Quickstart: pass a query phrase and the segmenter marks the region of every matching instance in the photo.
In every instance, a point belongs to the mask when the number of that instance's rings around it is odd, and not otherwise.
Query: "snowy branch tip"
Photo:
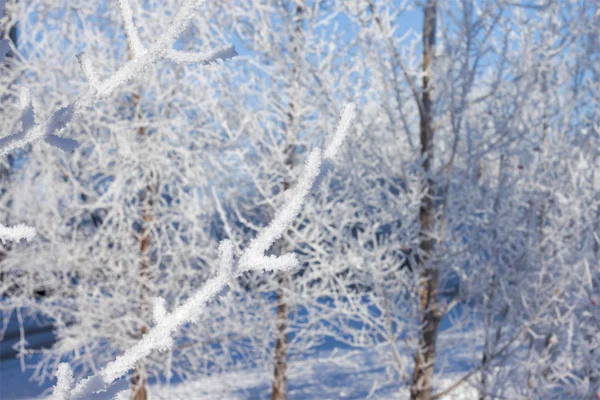
[[[327,159],[333,160],[337,155],[348,134],[349,131],[356,118],[356,107],[354,103],[348,103],[344,108],[340,121],[334,134],[323,155]]]
[[[57,382],[50,399],[55,400],[62,400],[68,398],[70,390],[71,390],[74,384],[74,380],[72,371],[70,367],[67,363],[61,363],[58,367],[56,375],[57,377]]]
[[[0,240],[2,243],[6,243],[6,241],[13,241],[17,242],[24,238],[27,241],[31,241],[35,237],[37,233],[35,228],[22,224],[15,225],[11,227],[7,227],[0,224]]]

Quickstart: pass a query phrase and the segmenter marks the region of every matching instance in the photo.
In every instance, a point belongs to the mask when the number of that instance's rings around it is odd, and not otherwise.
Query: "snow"
[[[289,400],[338,399],[368,399],[380,400],[403,399],[408,397],[408,390],[386,381],[384,368],[380,365],[380,356],[373,350],[336,349],[323,351],[290,363],[289,378]],[[198,377],[190,381],[175,383],[168,385],[164,383],[153,383],[149,389],[152,400],[172,400],[198,398],[209,400],[214,399],[249,400],[269,397],[272,377],[270,369],[257,367],[231,371],[210,376]],[[468,400],[477,398],[477,392],[466,383],[451,395],[440,397],[446,400]],[[446,387],[460,377],[460,372],[449,372],[440,377],[438,381],[440,388]],[[113,399],[126,383],[122,382],[118,390],[113,390],[109,393],[99,393],[92,398],[99,400]],[[30,391],[21,396],[15,395],[5,398],[14,400],[21,399],[45,398],[44,396],[32,397]],[[3,368],[2,373],[11,373],[19,377],[18,368],[13,367],[11,372]]]
[[[166,307],[166,303],[164,299],[165,298],[157,297],[154,302],[153,310],[154,324],[158,324],[163,321],[167,314]]]
[[[24,224],[20,224],[9,227],[0,224],[0,242],[5,243],[8,241],[13,241],[17,242],[23,239],[27,241],[31,241],[36,236],[37,232],[35,228],[28,226]]]
[[[234,272],[234,267],[233,250],[234,250],[232,241],[226,239],[221,242],[219,247],[220,269],[221,267],[220,273],[230,276],[232,276]]]
[[[169,50],[166,54],[166,58],[179,64],[192,63],[197,63],[201,65],[206,65],[217,62],[229,60],[238,55],[233,45],[227,45],[205,53],[194,54],[188,52],[184,52],[173,50]]]
[[[61,363],[58,367],[56,375],[57,380],[57,384],[54,388],[51,398],[53,400],[62,400],[67,399],[70,391],[74,383],[73,373],[69,365],[65,363]]]

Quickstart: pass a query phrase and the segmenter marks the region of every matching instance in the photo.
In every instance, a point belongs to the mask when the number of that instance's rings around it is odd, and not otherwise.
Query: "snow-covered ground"
[[[320,351],[300,359],[293,360],[289,366],[289,398],[294,400],[311,399],[404,399],[409,397],[406,387],[400,388],[397,382],[388,382],[386,370],[381,364],[381,354],[385,354],[386,348],[382,347],[379,352],[375,350],[340,348],[329,342]],[[196,399],[217,399],[240,400],[265,399],[270,397],[272,373],[270,369],[255,368],[234,371],[212,376],[199,377],[190,382],[169,384],[152,384],[150,390],[151,399],[159,400]],[[0,344],[0,399],[8,400],[44,398],[49,394],[54,383],[47,381],[41,385],[31,380],[34,370],[29,366],[24,372],[13,348],[20,338],[16,316],[12,315],[4,337]],[[464,346],[446,346],[463,351],[444,352],[439,359],[454,360],[451,366],[446,365],[445,372],[436,380],[441,389],[453,383],[469,368],[463,353],[468,352]],[[25,320],[26,336],[28,347],[38,348],[50,346],[55,339],[48,321],[32,320]],[[466,384],[444,398],[448,400],[476,399],[476,393]],[[127,389],[128,383],[121,380],[111,388],[111,392],[93,397],[98,400],[112,399],[117,391]],[[453,334],[448,332],[441,341],[452,340]],[[32,365],[36,359],[30,358],[26,364]],[[405,354],[406,362],[409,363],[409,354]],[[446,320],[442,328],[448,329]]]
[[[318,399],[322,400],[331,399],[408,399],[408,389],[399,389],[394,385],[385,385],[385,372],[374,363],[378,359],[375,353],[361,350],[339,352],[323,359],[317,358],[303,361],[291,365],[289,381],[289,398],[300,400]],[[265,399],[270,397],[271,385],[271,375],[255,370],[247,370],[211,377],[202,378],[190,383],[181,384],[174,387],[153,387],[153,399],[168,400],[197,398],[214,400],[221,399],[241,400],[252,399]],[[456,391],[444,399],[477,399],[476,393],[466,387]],[[454,381],[450,375],[438,382],[443,386]]]
[[[408,391],[391,384],[385,384],[385,373],[382,368],[377,366],[377,353],[363,350],[344,350],[296,362],[290,365],[289,384],[289,398],[298,400],[319,399],[403,399],[408,397]],[[250,369],[194,379],[194,381],[169,385],[152,385],[150,391],[151,399],[156,400],[200,399],[207,400],[227,399],[231,400],[262,399],[269,398],[271,377],[268,370]],[[30,373],[21,373],[18,360],[6,360],[0,363],[0,396],[3,400],[43,398],[51,386],[50,382],[40,386],[28,380]],[[476,398],[476,393],[467,386],[454,392],[445,398],[459,400]],[[438,382],[443,386],[454,382],[455,374],[449,374]],[[112,395],[100,395],[94,398],[101,399],[112,398]],[[121,390],[127,382],[121,382]]]
[[[299,360],[291,361],[289,368],[289,399],[307,399],[403,399],[409,397],[406,388],[400,389],[396,383],[386,381],[387,373],[381,365],[381,353],[374,350],[342,349],[326,345],[326,349]],[[152,385],[150,389],[151,399],[157,400],[198,399],[212,399],[245,400],[270,398],[272,371],[267,369],[255,368],[229,372],[218,375],[195,378],[192,382],[176,383],[171,385],[159,384]],[[13,317],[4,339],[0,344],[3,356],[0,360],[0,399],[7,400],[43,398],[50,392],[53,382],[46,382],[41,385],[30,380],[33,372],[31,368],[21,371],[21,364],[11,349],[18,340],[18,330]],[[30,321],[25,325],[30,329],[27,338],[29,344],[37,347],[46,346],[52,343],[53,337],[51,327],[47,325],[40,327]],[[445,399],[476,399],[476,394],[467,387],[455,391]],[[444,387],[454,382],[461,374],[457,368],[453,372],[445,373],[438,383]],[[101,394],[93,398],[100,400],[111,399],[117,391],[126,389],[128,385],[125,380],[116,384],[110,394]],[[30,365],[35,360],[31,359],[27,361]]]

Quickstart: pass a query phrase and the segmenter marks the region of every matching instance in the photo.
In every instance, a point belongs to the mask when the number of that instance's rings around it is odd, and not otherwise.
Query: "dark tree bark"
[[[157,189],[149,181],[140,196],[140,203],[142,207],[142,218],[139,244],[140,258],[139,270],[140,282],[139,305],[140,303],[140,316],[144,315],[144,306],[149,304],[150,298],[149,294],[151,289],[150,286],[151,275],[150,270],[150,249],[151,243],[149,225],[152,220],[152,205],[153,195]],[[132,400],[147,400],[148,396],[147,389],[147,371],[145,362],[141,360],[136,365],[132,374],[131,380]],[[139,119],[143,116],[139,108],[141,99],[139,93],[134,93],[132,97],[134,114],[132,119]],[[139,328],[138,337],[140,338],[149,331],[147,325],[143,325]],[[144,127],[140,127],[137,132],[141,139],[147,139],[147,134]],[[128,45],[128,55],[131,60],[134,57],[132,51]]]
[[[277,338],[275,347],[274,366],[274,374],[271,400],[285,400],[287,397],[287,351],[288,341],[287,322],[289,311],[284,295],[283,288],[285,277],[280,276],[279,281],[279,286],[277,293]]]
[[[426,180],[427,190],[422,200],[419,212],[420,230],[420,246],[419,285],[418,289],[420,313],[419,344],[415,359],[415,364],[410,391],[412,400],[426,400],[431,398],[434,373],[437,333],[440,321],[440,313],[437,296],[438,290],[439,270],[433,258],[435,241],[431,235],[431,231],[435,224],[434,183],[431,176],[434,154],[433,106],[431,80],[431,70],[435,45],[437,0],[426,0],[424,12],[423,35],[423,71],[420,122],[420,139],[421,153],[424,158],[422,164],[423,171]]]
[[[275,345],[273,386],[271,400],[287,400],[287,377],[288,335],[287,322],[289,315],[289,307],[284,295],[284,289],[289,278],[286,273],[280,273],[278,280],[279,287],[277,293],[277,337]],[[296,144],[289,142],[289,138],[296,134],[296,108],[295,100],[292,95],[289,106],[287,126],[285,128],[287,131],[288,144],[286,148],[285,165],[290,171],[293,168],[296,149]],[[296,79],[298,74],[298,61],[299,43],[302,33],[302,29],[304,9],[302,5],[298,4],[295,11],[295,25],[294,32],[291,39],[292,43],[292,51],[293,59],[291,69],[293,79]],[[284,238],[281,238],[280,247],[282,254],[290,251],[289,247]],[[287,191],[291,186],[290,180],[284,179],[283,190]]]

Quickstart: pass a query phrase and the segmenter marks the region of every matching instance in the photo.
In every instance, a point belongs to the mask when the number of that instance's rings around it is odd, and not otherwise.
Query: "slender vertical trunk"
[[[284,290],[289,279],[286,272],[280,272],[278,277],[277,304],[277,337],[275,346],[274,363],[274,374],[271,400],[285,400],[287,397],[287,364],[288,342],[288,335],[287,322],[289,314],[289,308],[284,295]],[[289,146],[287,150],[286,166],[291,167],[293,163],[293,151],[295,151],[295,146]],[[283,237],[280,242],[280,248],[281,254],[286,253],[289,249]],[[286,180],[284,183],[284,192],[290,188],[290,183]]]
[[[152,220],[152,199],[154,191],[152,184],[148,182],[144,191],[141,196],[142,212],[142,223],[139,246],[140,254],[139,274],[141,285],[140,283],[139,304],[143,310],[145,304],[149,304],[150,280],[150,257],[149,253],[151,243],[149,225]],[[132,400],[147,400],[147,372],[145,363],[141,361],[136,364],[131,378],[132,392],[133,395]],[[148,326],[142,325],[139,330],[140,337],[148,332]],[[140,96],[137,93],[133,95],[136,110],[140,100]],[[140,127],[137,132],[142,137],[146,136],[145,128]],[[140,315],[144,316],[144,312],[140,309]],[[138,114],[136,118],[141,117]]]
[[[271,400],[284,400],[287,396],[287,356],[288,334],[287,330],[288,306],[284,297],[284,285],[285,277],[280,274],[279,281],[279,287],[277,293],[277,332],[278,332],[275,349],[274,370],[274,376]]]
[[[139,268],[140,281],[141,281],[139,298],[142,309],[149,301],[147,294],[150,290],[149,284],[150,280],[149,257],[150,243],[151,245],[148,224],[152,221],[151,208],[152,185],[148,184],[143,195],[142,204],[142,217],[143,221],[140,238],[140,248],[141,258]],[[133,400],[147,400],[147,373],[146,366],[143,360],[137,363],[133,372],[131,380]],[[140,337],[148,332],[148,326],[142,325],[139,330]],[[143,128],[140,128],[139,132],[140,136],[145,134]]]
[[[426,181],[427,189],[421,203],[419,212],[420,230],[420,279],[418,288],[420,313],[419,344],[416,355],[412,382],[410,390],[411,394],[411,400],[423,400],[431,398],[433,380],[437,333],[440,320],[440,312],[437,298],[439,274],[438,268],[433,259],[435,242],[431,235],[431,231],[435,224],[434,184],[431,175],[434,156],[434,131],[432,126],[433,112],[433,106],[431,82],[431,70],[434,52],[436,29],[436,18],[437,0],[426,0],[424,12],[423,37],[423,73],[420,124],[420,142],[423,159],[422,166]]]
[[[149,253],[151,243],[149,225],[152,220],[152,200],[154,191],[151,182],[147,182],[146,187],[140,197],[140,202],[142,206],[142,222],[141,226],[139,247],[140,255],[139,273],[141,285],[139,294],[140,316],[144,315],[144,306],[149,303],[150,281],[150,265]],[[147,369],[144,361],[140,360],[135,366],[131,379],[132,400],[147,400]],[[132,97],[134,109],[134,120],[142,118],[141,111],[137,111],[141,100],[139,93],[134,93]],[[148,328],[144,323],[139,329],[139,338],[148,332]],[[144,127],[138,128],[138,134],[142,139],[147,136]],[[131,60],[133,57],[132,51],[128,45],[128,55]]]
[[[538,149],[539,155],[539,169],[537,173],[544,178],[546,171],[545,161],[547,157],[548,123],[549,114],[548,95],[548,83],[547,72],[548,66],[545,62],[542,67],[541,79],[542,81],[541,88],[541,92],[544,99],[544,106],[542,118],[542,139],[540,148]],[[537,252],[536,256],[539,261],[542,271],[546,269],[543,244],[544,240],[544,227],[546,223],[547,205],[546,194],[543,194],[539,207],[539,217],[537,227],[537,239],[536,246]],[[537,376],[537,370],[533,374],[531,370],[528,371],[528,385],[530,390],[534,391],[539,383]],[[548,353],[552,344],[550,339],[553,333],[549,333],[542,352],[536,350],[538,357],[544,357],[544,353]],[[549,364],[544,367],[542,373],[542,377],[546,380],[551,370]],[[534,338],[531,338],[530,351],[534,348]]]
[[[146,367],[143,361],[136,363],[131,379],[132,400],[147,400],[147,374]],[[143,335],[148,332],[148,328],[146,326],[142,326],[140,330],[140,334]]]
[[[271,400],[287,400],[287,366],[288,344],[288,332],[287,325],[289,314],[289,307],[284,295],[284,291],[287,281],[291,278],[285,273],[280,273],[278,280],[279,287],[277,291],[277,337],[275,346],[273,383]],[[301,4],[297,4],[295,14],[295,28],[292,37],[292,69],[291,73],[292,79],[297,79],[298,69],[298,58],[300,37],[302,34],[302,29],[304,8]],[[287,126],[285,127],[287,138],[296,134],[296,110],[295,99],[292,93],[290,99]],[[293,168],[296,149],[296,144],[288,142],[285,157],[285,166],[290,170]],[[289,247],[284,238],[282,237],[280,246],[282,253],[289,251]],[[290,188],[291,184],[289,180],[285,178],[283,186],[284,192]]]
[[[486,311],[484,318],[484,340],[483,353],[481,363],[481,378],[479,392],[479,400],[485,400],[488,396],[488,373],[493,351],[498,341],[501,330],[501,325],[496,329],[494,339],[491,335],[494,323],[495,290],[497,286],[497,279],[495,265],[492,264],[492,271],[488,288],[488,292],[484,298],[484,302]],[[500,202],[503,191],[503,174],[505,162],[505,157],[501,154],[500,159],[498,182],[498,187],[493,207],[494,213],[494,228],[492,240],[492,255],[491,259],[493,264],[498,261],[498,249],[496,245],[498,234],[498,229],[500,206]]]

